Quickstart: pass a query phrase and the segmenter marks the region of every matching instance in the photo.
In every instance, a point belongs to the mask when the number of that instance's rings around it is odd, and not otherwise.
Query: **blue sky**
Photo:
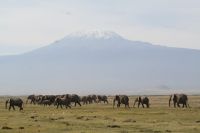
[[[93,30],[104,30],[113,31],[121,35],[125,38],[132,40],[137,40],[149,42],[155,44],[174,47],[182,47],[187,48],[200,49],[200,0],[58,0],[60,1],[51,0],[0,0],[0,55],[22,53],[27,51],[33,49],[47,45],[73,32]]]

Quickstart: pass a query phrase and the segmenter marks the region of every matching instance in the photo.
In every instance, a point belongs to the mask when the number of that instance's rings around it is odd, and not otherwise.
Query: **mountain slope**
[[[1,94],[8,94],[47,93],[77,93],[81,94],[98,93],[111,94],[124,93],[128,94],[147,93],[170,93],[174,91],[197,92],[200,85],[199,78],[200,80],[200,51],[187,49],[173,48],[158,46],[143,42],[133,41],[127,40],[114,33],[107,32],[102,34],[97,33],[87,34],[70,35],[50,45],[33,51],[28,53],[16,56],[4,57],[0,57],[0,76]]]

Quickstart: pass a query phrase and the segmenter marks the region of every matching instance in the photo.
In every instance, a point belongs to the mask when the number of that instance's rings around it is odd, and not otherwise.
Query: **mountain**
[[[113,32],[93,32],[89,33],[79,33],[71,34],[49,45],[24,54],[12,56],[0,56],[0,94],[5,95],[9,94],[13,95],[28,94],[52,94],[75,93],[82,95],[94,93],[101,94],[166,94],[176,92],[199,93],[200,83],[200,51],[196,50],[179,48],[174,48],[155,45],[144,42],[128,40]]]

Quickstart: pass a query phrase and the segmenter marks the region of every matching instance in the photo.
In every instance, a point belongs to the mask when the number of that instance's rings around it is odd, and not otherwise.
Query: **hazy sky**
[[[0,0],[0,55],[5,54],[12,54],[19,53],[49,44],[65,36],[70,33],[79,31],[98,30],[114,31],[115,32],[130,40],[137,40],[149,42],[156,44],[175,47],[180,47],[200,49],[200,0]]]

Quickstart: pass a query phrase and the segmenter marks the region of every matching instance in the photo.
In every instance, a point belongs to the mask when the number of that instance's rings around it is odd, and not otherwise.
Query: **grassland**
[[[142,132],[153,133],[173,132],[182,133],[200,133],[200,96],[189,96],[190,109],[182,108],[168,108],[168,100],[169,96],[149,96],[151,105],[150,109],[144,108],[132,108],[133,102],[135,97],[131,95],[130,100],[131,109],[125,109],[124,107],[112,109],[112,97],[109,98],[109,104],[96,104],[84,105],[80,107],[73,107],[70,109],[57,109],[53,106],[48,107],[44,107],[39,105],[35,105],[25,104],[23,111],[9,111],[5,109],[5,97],[0,97],[0,133],[66,133],[70,132],[75,133],[115,133],[113,132],[122,133]],[[1,129],[6,127],[11,129]]]

